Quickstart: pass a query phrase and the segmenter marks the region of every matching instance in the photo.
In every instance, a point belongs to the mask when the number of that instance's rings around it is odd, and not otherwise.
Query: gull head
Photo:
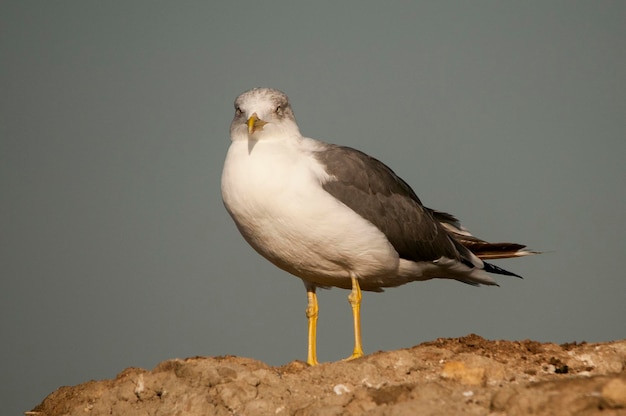
[[[294,137],[299,137],[300,133],[287,95],[278,90],[267,88],[255,88],[240,94],[234,102],[235,114],[230,129],[231,140],[252,140],[256,141],[265,140],[277,140]]]

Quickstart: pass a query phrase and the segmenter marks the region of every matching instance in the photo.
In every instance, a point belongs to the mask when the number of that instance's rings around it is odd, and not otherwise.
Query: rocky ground
[[[327,363],[312,368],[297,360],[281,367],[271,367],[259,361],[237,357],[198,357],[165,361],[152,370],[128,368],[112,380],[92,381],[76,386],[59,388],[26,415],[39,416],[74,415],[295,415],[451,415],[458,414],[481,415],[626,415],[626,340],[595,344],[555,344],[530,341],[488,341],[474,334],[456,339],[440,339],[403,350],[375,353],[354,361]]]

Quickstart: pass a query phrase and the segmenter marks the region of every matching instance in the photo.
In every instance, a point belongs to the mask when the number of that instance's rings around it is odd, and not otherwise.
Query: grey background
[[[494,339],[531,339],[556,342],[613,340],[626,337],[624,294],[626,141],[626,2],[585,2],[362,2],[347,3],[327,2],[223,2],[42,2],[2,1],[0,8],[0,256],[1,406],[5,415],[29,410],[59,386],[112,377],[128,366],[151,368],[163,359],[236,354],[278,365],[306,357],[305,289],[299,280],[275,268],[246,245],[222,206],[219,183],[235,96],[253,86],[271,86],[289,94],[302,132],[308,136],[359,148],[385,162],[413,186],[426,205],[456,214],[475,234],[488,239],[518,241],[550,253],[529,258],[497,262],[526,279],[499,277],[501,288],[475,288],[447,280],[418,283],[364,296],[362,315],[365,352],[403,348],[440,337],[454,337],[472,333]],[[336,289],[320,292],[319,355],[322,361],[338,360],[352,352],[352,333],[347,291]]]

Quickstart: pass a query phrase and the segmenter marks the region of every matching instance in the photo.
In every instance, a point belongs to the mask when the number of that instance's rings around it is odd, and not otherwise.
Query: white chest
[[[324,197],[320,184],[325,179],[322,167],[314,163],[313,159],[282,142],[258,142],[250,150],[247,142],[238,141],[232,143],[227,155],[222,176],[222,194],[227,208],[237,222],[261,223],[267,221],[273,224],[296,218],[306,222],[305,212],[310,203]],[[321,213],[320,209],[326,204],[315,204],[310,214]]]
[[[246,141],[234,141],[228,151],[222,178],[222,192],[225,205],[245,239],[261,254],[280,267],[305,279],[320,276],[331,278],[348,278],[350,270],[362,276],[376,276],[395,270],[398,261],[396,252],[377,228],[323,190],[322,183],[329,179],[323,168],[311,155],[289,143],[282,142],[260,141],[250,150]]]

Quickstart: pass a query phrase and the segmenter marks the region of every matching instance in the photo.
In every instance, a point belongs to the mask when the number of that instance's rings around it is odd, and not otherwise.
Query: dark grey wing
[[[323,184],[323,188],[336,198],[376,226],[386,235],[390,242],[402,258],[414,261],[433,261],[443,256],[459,260],[470,265],[469,254],[465,248],[453,238],[433,216],[432,211],[424,206],[409,185],[399,177],[388,167],[378,160],[352,148],[328,144],[325,149],[314,154],[324,166],[333,179]]]

